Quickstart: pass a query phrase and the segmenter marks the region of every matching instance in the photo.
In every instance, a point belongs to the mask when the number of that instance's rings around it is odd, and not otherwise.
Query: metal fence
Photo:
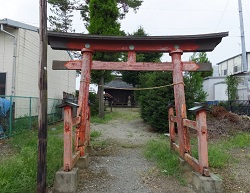
[[[10,136],[25,130],[37,129],[38,125],[38,112],[39,98],[34,97],[12,96],[2,96],[0,95],[1,98],[10,102],[10,108],[3,113],[0,113],[0,138],[10,137]],[[48,101],[48,112],[47,110],[48,118],[48,124],[51,124],[62,120],[63,115],[62,113],[62,109],[58,108],[57,109],[57,105],[62,103],[62,99],[53,99],[49,98]],[[4,104],[0,105],[0,112],[4,108]]]
[[[250,116],[250,101],[248,100],[237,100],[233,101],[208,101],[207,104],[210,105],[217,105],[222,106],[228,111],[230,111],[236,114],[241,115],[246,115]]]

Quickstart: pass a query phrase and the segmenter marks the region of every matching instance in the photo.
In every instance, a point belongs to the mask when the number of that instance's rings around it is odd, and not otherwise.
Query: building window
[[[6,73],[0,73],[0,95],[5,95],[6,85]]]
[[[238,72],[238,66],[234,66],[234,73]]]
[[[223,71],[223,75],[225,75],[226,77],[227,73],[227,69],[226,69],[224,70]]]

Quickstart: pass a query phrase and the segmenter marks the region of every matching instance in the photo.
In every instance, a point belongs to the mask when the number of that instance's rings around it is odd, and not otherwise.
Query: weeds
[[[161,137],[158,139],[149,141],[146,145],[145,152],[145,156],[147,159],[155,161],[160,169],[161,169],[162,173],[173,176],[177,177],[180,181],[184,180],[181,177],[181,169],[179,166],[179,162],[177,153],[173,152],[170,148],[168,142]],[[218,168],[220,169],[225,167],[231,162],[237,162],[237,158],[232,159],[230,155],[230,151],[228,150],[247,148],[245,147],[250,147],[250,133],[239,133],[227,139],[215,142],[209,145],[208,153],[209,157],[209,166],[212,168]],[[197,148],[192,148],[192,156],[198,159],[197,140],[191,140],[191,146]],[[250,155],[245,155],[248,157]]]
[[[146,147],[144,153],[145,157],[150,160],[155,161],[163,173],[169,175],[174,176],[179,178],[181,173],[179,165],[179,159],[177,154],[170,149],[169,144],[166,139],[158,139],[156,140],[151,140],[147,142]]]
[[[93,140],[101,136],[103,134],[99,131],[91,131],[90,135],[90,139]]]
[[[36,186],[37,164],[37,131],[24,131],[19,134],[14,136],[10,139],[9,144],[11,148],[15,153],[15,154],[5,158],[2,161],[0,165],[0,193],[14,193],[25,192],[30,193],[35,192]],[[63,150],[63,139],[58,136],[58,130],[53,131],[49,130],[48,135],[47,163],[47,182],[48,186],[52,185],[55,173],[62,166]],[[62,132],[62,130],[59,131]]]
[[[106,112],[105,115],[104,119],[102,119],[96,116],[92,117],[91,118],[91,123],[104,124],[105,124],[112,120],[118,120],[123,119],[121,120],[131,121],[136,119],[140,117],[140,115],[138,109],[133,110],[137,112],[138,113],[130,113],[130,111],[126,109],[125,109],[121,111],[120,110],[118,111],[113,110],[113,112]]]

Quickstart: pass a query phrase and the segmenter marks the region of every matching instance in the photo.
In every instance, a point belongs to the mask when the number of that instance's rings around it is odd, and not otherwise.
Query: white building
[[[30,96],[35,97],[39,97],[38,80],[39,58],[39,39],[38,28],[8,19],[0,20],[1,29],[0,34],[0,65],[1,95]],[[52,70],[52,60],[71,60],[69,53],[66,51],[52,50],[48,45],[48,58],[47,62],[48,68],[48,98],[62,98],[62,92],[75,93],[75,83],[76,71],[56,71]],[[13,44],[16,40],[16,46]]]
[[[218,67],[219,76],[224,76],[238,74],[242,72],[243,72],[242,58],[241,60],[242,55],[240,54],[235,56],[234,56],[225,60],[221,62],[217,63]],[[248,59],[250,56],[250,52],[247,52],[247,56],[248,70],[248,72],[250,68],[250,64]]]
[[[39,97],[38,79],[39,67],[39,37],[38,28],[30,25],[8,19],[0,20],[0,91],[0,95],[32,97]],[[53,50],[48,46],[47,58],[48,57],[47,63],[48,83],[48,98],[62,99],[63,95],[63,91],[75,94],[76,71],[58,71],[52,70],[52,60],[70,60],[71,58],[67,51]],[[16,106],[21,105],[21,102],[16,101]]]
[[[226,92],[227,86],[225,80],[225,76],[220,76],[222,77],[215,76],[217,77],[208,77],[204,78],[203,86],[203,90],[207,92],[208,95],[206,99],[208,101],[219,101],[228,100],[228,98]]]
[[[248,73],[243,73],[242,56],[241,54],[235,56],[227,59],[217,64],[218,68],[218,72],[214,72],[218,76],[208,77],[204,79],[203,88],[208,94],[207,101],[213,101],[228,100],[228,97],[226,92],[227,86],[225,80],[226,76],[230,75],[234,75],[240,78],[241,82],[238,87],[238,92],[239,100],[249,100],[250,98],[249,87],[250,89],[249,74],[250,64],[249,62],[250,52],[247,52]],[[247,85],[248,82],[248,87]]]

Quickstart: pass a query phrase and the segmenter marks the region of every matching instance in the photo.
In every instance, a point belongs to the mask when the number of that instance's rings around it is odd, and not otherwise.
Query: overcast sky
[[[202,34],[229,31],[229,37],[223,38],[222,42],[217,46],[213,52],[207,54],[213,65],[221,61],[238,54],[241,52],[240,30],[238,6],[238,0],[177,0],[173,1],[167,0],[144,0],[144,2],[136,14],[131,10],[124,20],[120,21],[122,30],[132,33],[141,25],[149,35],[175,35]],[[37,26],[39,25],[39,0],[0,0],[0,19],[7,18]],[[246,43],[246,50],[250,52],[250,0],[242,0],[244,19]],[[84,29],[79,12],[75,11],[74,26],[77,32],[88,32]],[[184,55],[182,60],[188,60],[189,55]],[[164,57],[163,60],[170,60],[169,57]]]

